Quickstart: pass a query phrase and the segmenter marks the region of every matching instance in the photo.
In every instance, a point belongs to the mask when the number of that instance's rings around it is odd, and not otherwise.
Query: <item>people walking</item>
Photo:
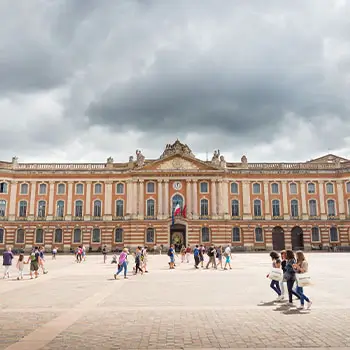
[[[300,297],[293,289],[296,277],[295,276],[295,271],[294,266],[296,263],[294,252],[291,250],[287,250],[286,253],[286,261],[287,259],[286,266],[286,270],[284,274],[284,279],[285,279],[287,283],[288,295],[289,301],[288,306],[293,306],[293,295],[297,296],[299,299]]]
[[[281,269],[281,261],[277,252],[273,251],[270,254],[270,256],[272,260],[272,268],[275,269]],[[274,290],[276,293],[278,297],[277,296],[277,301],[280,301],[281,299],[281,292],[279,282],[278,280],[272,279],[271,278],[270,288]],[[266,276],[269,277],[269,275]],[[272,274],[271,277],[272,278]]]
[[[308,272],[308,263],[305,258],[304,253],[301,251],[297,251],[296,254],[297,260],[295,266],[294,264],[294,268],[296,272],[296,274],[304,274]],[[312,302],[304,293],[303,287],[298,285],[297,284],[296,292],[300,297],[300,305],[299,309],[304,309],[305,305],[304,306],[306,300],[307,303],[307,309],[311,309]]]
[[[193,251],[195,263],[195,265],[194,265],[197,270],[198,268],[198,266],[200,262],[200,251],[198,245],[196,245]]]
[[[190,248],[189,244],[185,250],[186,262],[188,263],[190,262],[191,250],[191,246]]]
[[[207,254],[209,258],[209,260],[206,266],[206,269],[208,269],[210,264],[216,269],[217,268],[216,263],[216,251],[213,245],[208,249],[208,253]]]
[[[17,280],[23,279],[24,264],[25,264],[24,258],[24,254],[20,254],[16,265],[18,271],[18,275]]]
[[[119,257],[119,261],[118,268],[114,275],[114,278],[117,279],[120,273],[124,270],[124,279],[127,279],[127,268],[128,260],[127,262],[128,253],[128,249],[126,248],[124,248]]]
[[[227,266],[229,266],[230,269],[232,269],[231,264],[232,255],[231,251],[231,247],[229,245],[225,248],[224,255],[226,260],[225,261],[224,270],[227,270]]]
[[[217,265],[217,267],[220,266],[222,270],[223,267],[222,262],[222,248],[223,247],[219,246],[216,251]]]
[[[6,277],[10,278],[10,268],[12,264],[12,259],[13,261],[14,256],[10,247],[9,246],[5,252],[4,250],[3,257],[4,274],[3,276],[4,280]]]
[[[135,270],[134,274],[136,275],[138,271],[140,271],[142,276],[143,274],[143,269],[141,267],[141,251],[139,247],[137,249],[136,247],[135,260]]]

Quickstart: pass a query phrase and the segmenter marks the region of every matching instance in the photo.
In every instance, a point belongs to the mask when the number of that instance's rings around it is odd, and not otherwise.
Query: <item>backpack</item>
[[[208,256],[211,257],[213,256],[213,250],[210,248],[207,253]]]
[[[170,257],[172,254],[172,250],[169,248],[167,255]]]

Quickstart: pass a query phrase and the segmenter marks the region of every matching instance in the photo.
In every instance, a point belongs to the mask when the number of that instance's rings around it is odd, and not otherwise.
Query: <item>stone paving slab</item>
[[[59,256],[57,261],[46,261],[50,273],[35,280],[0,280],[0,349],[16,350],[21,349],[98,349],[167,349],[292,348],[350,348],[350,282],[345,272],[350,263],[350,254],[307,254],[314,285],[305,289],[306,293],[312,297],[314,303],[311,311],[300,311],[286,308],[285,304],[273,302],[275,297],[265,276],[271,265],[268,254],[241,254],[234,257],[232,270],[195,270],[192,264],[177,263],[177,269],[170,271],[167,267],[167,256],[150,256],[149,267],[150,273],[143,276],[134,276],[129,272],[129,279],[115,281],[113,277],[115,265],[103,264],[101,256],[89,256],[84,264],[75,264],[70,256]]]

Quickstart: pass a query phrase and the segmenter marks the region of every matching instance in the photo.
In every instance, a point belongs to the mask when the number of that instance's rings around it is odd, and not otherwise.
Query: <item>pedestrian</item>
[[[190,261],[191,249],[190,245],[188,245],[185,251],[186,259],[187,263],[191,262]]]
[[[124,279],[127,279],[127,266],[128,262],[127,260],[128,254],[129,252],[127,248],[124,248],[119,257],[119,261],[118,268],[114,275],[114,278],[117,279],[120,273],[124,270]]]
[[[186,248],[183,244],[180,251],[181,259],[181,263],[184,263],[185,261],[186,252]]]
[[[147,265],[148,263],[148,246],[146,246],[141,249],[141,266],[144,272],[147,273],[148,273]]]
[[[291,250],[286,250],[286,259],[287,261],[286,266],[286,270],[284,274],[284,279],[286,280],[287,284],[288,293],[289,301],[288,306],[293,306],[293,295],[297,296],[297,298],[301,298],[300,297],[293,289],[296,277],[295,276],[295,271],[294,266],[296,263],[294,252]]]
[[[30,276],[32,280],[33,278],[33,274],[34,272],[35,278],[38,278],[38,272],[40,264],[40,254],[37,246],[36,248],[35,246],[34,250],[29,257],[27,263],[31,262],[30,263]]]
[[[281,267],[284,275],[286,271],[286,262],[287,264],[286,257],[286,252],[287,251],[283,250],[280,252],[281,258]],[[286,281],[284,277],[282,281],[280,281],[281,299],[282,300],[284,300],[285,296],[285,285]]]
[[[24,264],[26,264],[26,262],[24,260],[24,254],[20,254],[17,262],[16,266],[18,270],[18,275],[17,280],[23,279]]]
[[[216,251],[214,247],[215,246],[210,246],[212,247],[209,247],[207,254],[209,258],[209,260],[206,266],[206,269],[210,269],[209,268],[210,263],[215,269],[217,268],[216,263]]]
[[[52,250],[52,259],[55,260],[56,260],[57,250],[58,252],[57,247],[54,247]]]
[[[301,251],[297,251],[296,254],[297,260],[295,265],[294,266],[297,275],[308,273],[308,263],[305,258],[304,253]],[[300,305],[299,309],[304,309],[304,304],[306,300],[307,303],[307,309],[311,309],[312,302],[304,293],[303,287],[298,285],[297,284],[296,292],[300,297]]]
[[[223,247],[219,246],[216,251],[216,256],[218,260],[217,265],[218,267],[220,264],[221,268],[222,269],[223,269],[222,262],[222,248]]]
[[[140,271],[142,276],[143,274],[143,269],[140,267],[141,263],[141,251],[139,247],[137,249],[136,247],[135,260],[135,270],[134,274],[136,275],[138,271]]]
[[[199,250],[199,256],[201,267],[204,268],[204,258],[205,248],[201,243]]]
[[[195,265],[194,265],[197,270],[198,268],[198,266],[200,262],[200,251],[198,245],[196,245],[194,250],[193,251],[195,263]]]
[[[3,277],[5,280],[6,276],[9,278],[10,278],[10,273],[9,271],[12,264],[12,261],[14,257],[11,247],[7,247],[7,249],[3,254],[3,259],[4,273]]]
[[[105,244],[102,250],[103,257],[104,263],[106,263],[107,257],[107,251],[108,253],[107,247]]]
[[[232,253],[231,252],[231,248],[229,245],[225,248],[224,255],[226,260],[225,261],[224,270],[227,270],[227,264],[231,270],[232,269],[231,264]]]
[[[272,260],[272,268],[275,269],[281,269],[281,261],[277,252],[273,251],[270,254],[270,256]],[[276,301],[280,301],[281,299],[281,292],[279,282],[278,280],[271,279],[271,280],[270,287],[270,288],[274,290],[278,296]],[[270,275],[267,275],[268,278]],[[271,274],[271,277],[272,278],[273,277]]]
[[[174,245],[172,244],[169,249],[168,251],[168,255],[170,259],[169,266],[170,269],[174,269],[175,267],[175,254]]]
[[[43,273],[43,274],[47,274],[48,273],[47,269],[46,271],[44,266],[45,260],[44,253],[44,249],[43,247],[39,247],[40,263],[40,268],[42,269]]]

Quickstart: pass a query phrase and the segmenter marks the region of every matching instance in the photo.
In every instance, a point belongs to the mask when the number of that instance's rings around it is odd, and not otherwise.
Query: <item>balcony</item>
[[[27,221],[28,217],[27,219],[27,216],[20,216],[16,217],[16,220],[19,221]]]
[[[83,221],[84,219],[84,217],[82,216],[73,216],[72,219],[74,221]]]
[[[231,216],[231,220],[242,220],[242,217],[240,216]]]
[[[46,220],[46,216],[38,216],[34,218],[34,221],[45,221]]]
[[[272,216],[272,220],[282,220],[285,218],[282,216]]]
[[[8,219],[8,217],[6,216],[0,216],[0,221],[7,221]]]
[[[293,220],[300,220],[303,219],[299,216],[291,216],[290,219]]]
[[[263,216],[253,216],[253,220],[265,220],[265,217]]]
[[[327,215],[327,219],[330,220],[339,220],[339,216],[333,215]]]
[[[145,215],[144,220],[157,220],[157,216],[146,216]]]
[[[53,217],[53,221],[63,221],[65,219],[64,216],[55,216],[57,217]]]
[[[321,217],[319,216],[315,216],[317,215],[313,216],[310,215],[309,218],[309,220],[321,220]]]
[[[103,217],[101,216],[92,216],[91,220],[94,221],[102,221],[103,219]]]
[[[211,218],[211,216],[207,215],[200,215],[199,218],[201,220],[210,220]]]
[[[120,221],[125,220],[125,217],[123,216],[113,216],[112,219],[114,221]]]

